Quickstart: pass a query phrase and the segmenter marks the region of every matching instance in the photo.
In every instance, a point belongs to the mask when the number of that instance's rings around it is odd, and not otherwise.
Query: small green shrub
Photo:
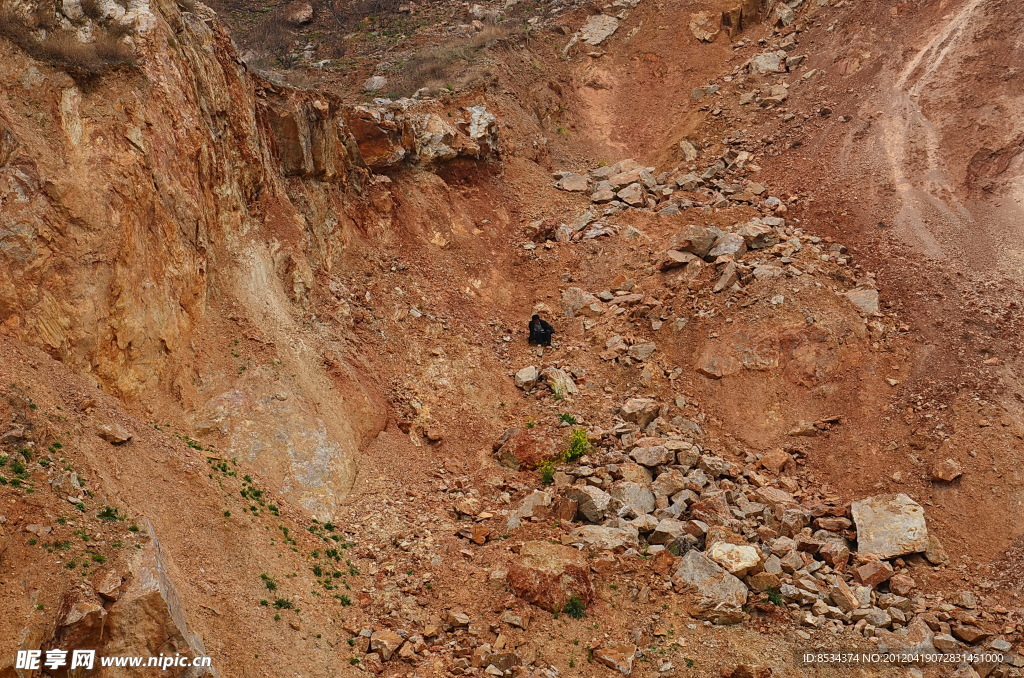
[[[585,605],[582,600],[578,595],[572,595],[565,604],[562,610],[573,619],[580,619],[586,616],[585,613]]]
[[[593,449],[593,445],[589,442],[586,429],[582,428],[575,428],[569,436],[567,449],[563,453],[562,458],[564,462],[575,462],[587,453]]]
[[[549,485],[553,483],[555,474],[557,469],[555,464],[551,461],[543,462],[537,467],[541,477],[542,484]]]

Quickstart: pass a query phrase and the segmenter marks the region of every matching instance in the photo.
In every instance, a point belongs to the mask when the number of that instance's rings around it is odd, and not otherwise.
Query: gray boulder
[[[878,495],[854,502],[852,506],[852,513],[857,533],[858,551],[864,553],[873,553],[884,559],[925,551],[930,543],[925,518],[924,509],[904,493],[890,495]]]
[[[683,589],[690,589],[693,601],[688,605],[691,616],[718,624],[728,624],[741,622],[746,616],[742,608],[747,603],[748,589],[742,582],[699,551],[691,550],[684,555],[673,577],[675,587]]]

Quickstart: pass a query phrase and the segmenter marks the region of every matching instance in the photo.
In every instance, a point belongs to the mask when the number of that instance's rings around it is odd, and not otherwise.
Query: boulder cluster
[[[617,426],[603,434],[595,451],[555,473],[551,487],[528,494],[508,516],[508,529],[515,530],[523,521],[556,519],[576,523],[558,545],[543,546],[545,566],[530,564],[541,556],[532,555],[523,566],[532,573],[529,587],[511,581],[513,591],[550,610],[574,595],[588,601],[590,583],[579,563],[565,586],[573,549],[645,558],[664,579],[664,587],[686,596],[690,615],[718,625],[743,622],[754,604],[775,605],[785,608],[799,627],[837,632],[849,627],[884,648],[952,652],[974,647],[1007,652],[1011,645],[1001,636],[998,613],[979,610],[977,597],[968,591],[949,601],[922,591],[914,575],[948,560],[936,536],[928,530],[924,508],[904,493],[871,496],[848,504],[802,485],[795,474],[799,458],[781,449],[736,460],[715,452],[688,435],[675,433],[663,418],[667,409],[651,398],[631,398],[619,409]],[[557,586],[538,586],[545,574]],[[1009,664],[989,675],[1007,675]],[[1006,655],[1013,667],[1024,662]]]

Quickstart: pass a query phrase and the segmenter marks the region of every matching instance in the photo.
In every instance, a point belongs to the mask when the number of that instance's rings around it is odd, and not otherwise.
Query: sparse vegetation
[[[82,0],[82,9],[87,17],[97,20],[91,42],[81,42],[76,31],[59,27],[61,23],[53,5],[40,4],[32,14],[22,14],[9,8],[0,11],[0,36],[8,39],[32,57],[58,67],[79,80],[88,80],[118,68],[134,66],[136,62],[131,46],[123,39],[130,34],[131,29],[115,22],[99,23],[102,13],[96,0]],[[34,403],[29,406],[34,409]]]
[[[553,461],[544,461],[537,467],[541,477],[542,484],[549,485],[553,483],[557,468]]]
[[[579,619],[585,617],[585,604],[578,595],[572,595],[563,607],[563,611],[569,616],[574,619]]]
[[[587,453],[591,451],[593,447],[588,438],[586,429],[582,428],[574,428],[568,439],[568,445],[562,455],[563,461],[567,463],[574,462],[578,460]]]

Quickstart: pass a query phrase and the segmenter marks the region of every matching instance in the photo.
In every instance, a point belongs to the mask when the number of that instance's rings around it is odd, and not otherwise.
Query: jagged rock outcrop
[[[271,83],[249,72],[214,13],[203,4],[142,3],[122,19],[135,59],[97,72],[86,85],[71,69],[39,61],[17,44],[0,38],[0,83],[15,96],[0,112],[0,265],[0,331],[44,350],[110,391],[137,399],[141,406],[164,410],[169,398],[191,413],[190,427],[274,477],[310,510],[326,518],[352,482],[356,452],[383,427],[385,413],[370,382],[360,378],[342,337],[324,335],[306,325],[320,296],[316,284],[343,267],[352,239],[367,238],[366,223],[386,225],[393,216],[392,182],[376,173],[413,165],[426,169],[458,157],[484,161],[498,153],[496,118],[480,104],[443,117],[439,102],[409,99],[352,107],[328,95]],[[223,377],[224,336],[243,336],[269,350],[269,362],[304,366],[276,395],[257,397]],[[238,378],[261,379],[237,364]]]

